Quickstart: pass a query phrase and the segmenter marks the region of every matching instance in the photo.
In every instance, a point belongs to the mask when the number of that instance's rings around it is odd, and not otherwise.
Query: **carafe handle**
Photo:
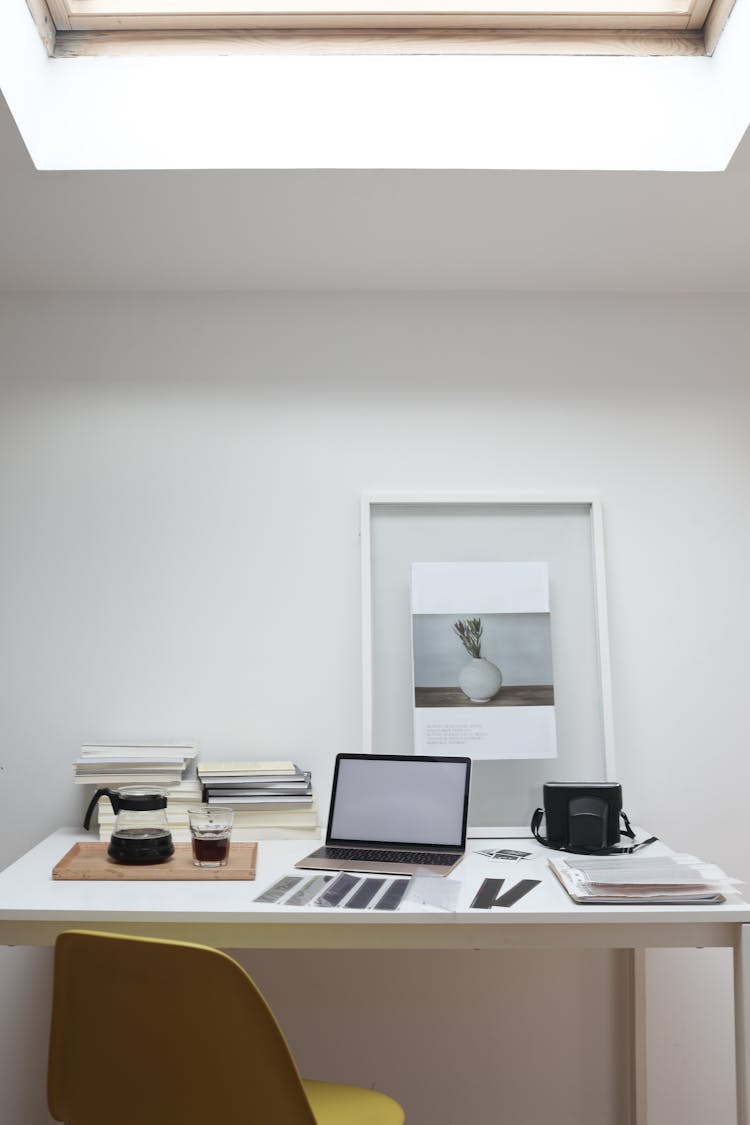
[[[95,807],[102,796],[108,797],[112,806],[113,810],[116,815],[119,813],[120,805],[119,792],[107,788],[100,788],[95,793],[90,802],[86,812],[83,827],[89,831],[91,818]]]

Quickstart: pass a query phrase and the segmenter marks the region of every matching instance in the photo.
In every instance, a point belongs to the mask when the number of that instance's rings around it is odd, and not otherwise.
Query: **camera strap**
[[[653,836],[632,845],[623,847],[613,847],[597,849],[589,849],[567,846],[553,843],[541,835],[539,830],[544,813],[543,808],[537,808],[533,815],[531,823],[531,830],[535,838],[544,846],[552,849],[572,854],[589,855],[619,855],[630,854],[654,842],[659,838]],[[622,834],[634,841],[635,835],[628,818],[623,810],[620,814],[623,822]]]

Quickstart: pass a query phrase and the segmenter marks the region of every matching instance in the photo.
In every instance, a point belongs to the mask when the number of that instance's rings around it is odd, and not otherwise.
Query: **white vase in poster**
[[[458,682],[461,689],[472,702],[481,704],[491,701],[497,694],[502,684],[502,675],[499,668],[492,662],[482,657],[477,657],[470,660],[461,670],[458,676]]]

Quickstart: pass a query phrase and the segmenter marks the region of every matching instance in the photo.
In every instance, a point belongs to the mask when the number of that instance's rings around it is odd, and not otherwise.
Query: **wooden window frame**
[[[598,27],[574,26],[583,22],[580,16],[564,19],[550,17],[554,26],[538,26],[550,21],[532,17],[526,21],[530,26],[491,26],[491,17],[478,18],[476,26],[455,27],[456,15],[420,15],[418,27],[391,26],[414,17],[386,17],[387,26],[375,26],[371,17],[350,15],[345,20],[334,15],[291,16],[265,15],[252,17],[253,27],[215,28],[209,15],[194,16],[192,26],[176,30],[166,27],[129,27],[117,26],[106,29],[75,29],[71,25],[65,0],[26,0],[49,56],[57,58],[114,55],[319,54],[454,54],[637,56],[711,56],[736,0],[697,0],[692,12],[681,19],[682,27]]]

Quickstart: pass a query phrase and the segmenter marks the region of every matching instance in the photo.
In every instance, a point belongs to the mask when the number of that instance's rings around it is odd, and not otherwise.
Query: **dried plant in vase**
[[[472,660],[459,671],[458,680],[459,686],[465,695],[474,703],[487,703],[497,695],[502,684],[502,674],[496,665],[481,655],[483,629],[481,618],[466,618],[453,623],[453,630]]]
[[[453,630],[460,639],[464,647],[471,657],[477,659],[481,658],[481,639],[483,630],[480,618],[471,618],[464,620],[460,620],[453,625]]]

